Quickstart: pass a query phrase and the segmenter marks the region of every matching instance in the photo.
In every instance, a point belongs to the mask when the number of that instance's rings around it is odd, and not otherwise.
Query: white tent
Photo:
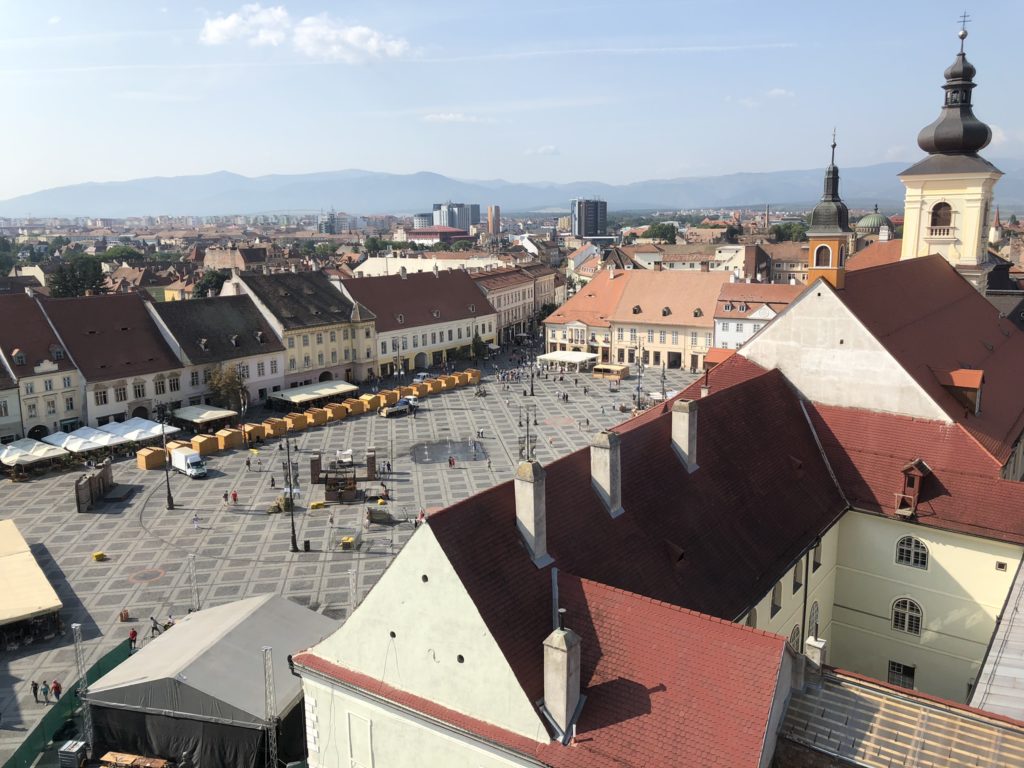
[[[10,520],[2,520],[0,524],[0,581],[4,586],[0,599],[0,626],[58,611],[62,608],[62,604],[14,522]]]
[[[202,405],[195,405],[176,409],[173,413],[173,417],[178,420],[190,422],[196,424],[204,424],[210,422],[233,417],[238,415],[237,411],[218,408],[212,406]]]
[[[86,426],[69,433],[55,433],[44,437],[43,441],[74,453],[80,453],[112,447],[129,441],[126,438],[107,432]]]
[[[0,462],[8,466],[27,465],[60,457],[68,453],[64,449],[28,438],[25,438],[2,446],[0,453]]]
[[[288,389],[272,393],[270,397],[284,401],[297,406],[301,406],[308,402],[336,397],[341,397],[350,393],[357,391],[358,387],[343,381],[327,381]]]
[[[582,366],[594,363],[597,359],[597,354],[578,351],[555,351],[537,356],[536,360],[541,363],[560,365],[575,366],[575,370],[580,371]]]
[[[98,430],[123,438],[122,443],[131,441],[138,442],[161,436],[161,428],[168,435],[178,432],[180,428],[169,426],[164,426],[159,423],[137,417],[133,417],[124,422],[112,422],[101,426]]]

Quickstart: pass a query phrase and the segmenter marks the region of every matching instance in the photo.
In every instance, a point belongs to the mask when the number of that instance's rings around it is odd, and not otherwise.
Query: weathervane
[[[958,36],[961,42],[961,48],[960,52],[964,53],[964,41],[968,35],[966,28],[966,24],[970,22],[970,18],[965,10],[959,20],[961,24],[961,29],[958,34]]]

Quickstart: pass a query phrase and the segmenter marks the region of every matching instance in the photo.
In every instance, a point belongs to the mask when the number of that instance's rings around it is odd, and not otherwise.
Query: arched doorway
[[[48,430],[45,426],[37,425],[28,431],[27,437],[34,440],[40,440],[49,434]]]
[[[143,406],[139,406],[134,409],[131,414],[132,418],[137,418],[148,419],[149,415],[149,412],[147,408]]]
[[[414,363],[414,368],[418,370],[422,370],[428,367],[428,361],[427,354],[423,352],[415,354]]]
[[[320,375],[318,381],[320,382],[324,382],[333,380],[333,375],[331,371],[323,371]]]

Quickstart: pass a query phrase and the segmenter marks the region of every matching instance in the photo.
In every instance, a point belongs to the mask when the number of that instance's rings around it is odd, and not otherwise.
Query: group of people
[[[45,679],[39,682],[31,681],[31,689],[34,700],[39,703],[41,694],[42,698],[42,703],[49,705],[51,694],[55,703],[59,700],[63,690],[61,684],[55,679],[49,684]]]

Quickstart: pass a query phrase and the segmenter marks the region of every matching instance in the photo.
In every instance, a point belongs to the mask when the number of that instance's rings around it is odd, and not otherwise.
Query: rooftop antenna
[[[960,53],[964,54],[964,42],[968,34],[966,28],[966,24],[970,22],[970,18],[965,10],[959,20],[961,24],[961,28],[958,34],[961,44]]]

